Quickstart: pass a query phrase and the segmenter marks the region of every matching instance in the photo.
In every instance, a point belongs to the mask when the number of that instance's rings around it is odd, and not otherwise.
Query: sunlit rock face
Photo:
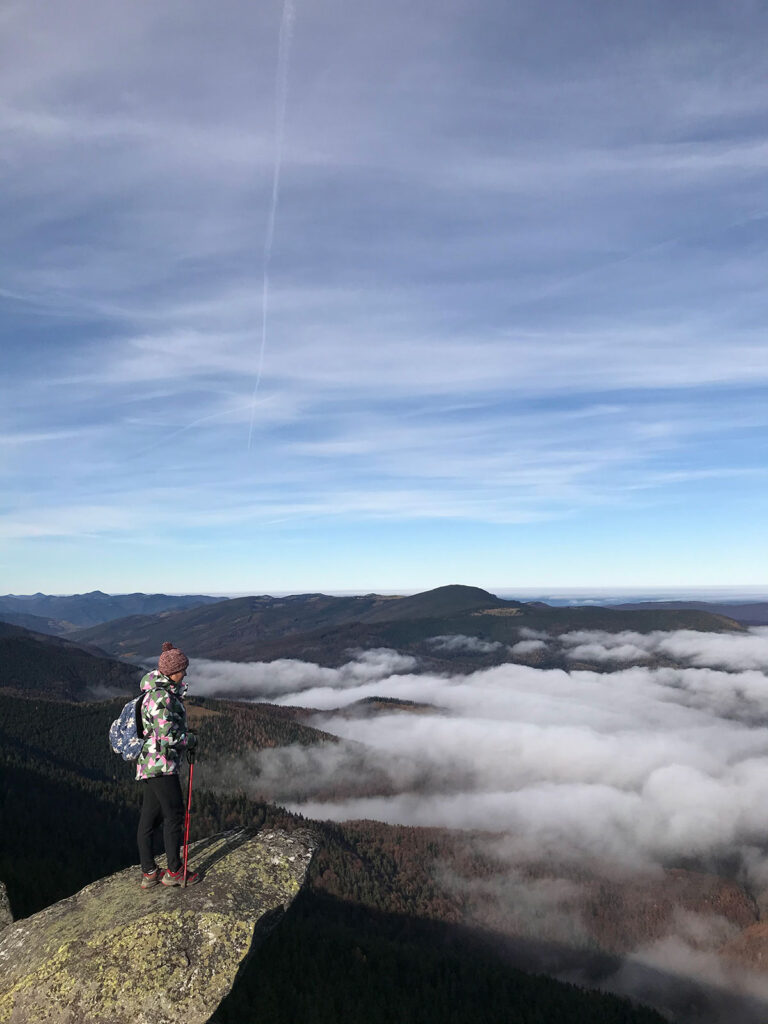
[[[0,1022],[44,1021],[65,1024],[204,1024],[228,992],[243,961],[276,924],[303,884],[315,844],[310,833],[237,831],[202,840],[190,848],[190,868],[201,873],[202,881],[186,888],[157,886],[142,891],[138,866],[94,882],[75,895],[4,928],[0,936]]]

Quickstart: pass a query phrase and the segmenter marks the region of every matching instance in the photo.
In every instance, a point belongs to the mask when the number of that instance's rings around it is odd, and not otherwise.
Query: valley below
[[[0,683],[0,768],[4,789],[0,871],[15,917],[30,914],[102,875],[135,862],[136,790],[130,767],[116,760],[103,741],[110,722],[164,638],[190,653],[188,716],[200,743],[193,822],[194,838],[237,827],[314,828],[320,838],[306,890],[213,1019],[242,1020],[267,970],[280,992],[267,1020],[297,1019],[324,982],[304,962],[310,941],[355,965],[353,989],[374,991],[382,972],[409,978],[403,1019],[425,1020],[422,984],[438,990],[433,1019],[451,1019],[448,1007],[477,1002],[480,984],[489,1008],[527,1006],[533,998],[545,1020],[671,1020],[686,1024],[760,1024],[768,1014],[768,858],[762,811],[768,796],[767,631],[700,609],[572,609],[504,602],[474,588],[453,587],[409,598],[248,598],[107,621],[61,638],[9,624],[1,628],[5,656]],[[288,995],[279,971],[306,972],[306,990]],[[31,866],[19,856],[18,834],[43,855]],[[435,982],[447,971],[454,983]],[[78,821],[77,837],[65,822]]]

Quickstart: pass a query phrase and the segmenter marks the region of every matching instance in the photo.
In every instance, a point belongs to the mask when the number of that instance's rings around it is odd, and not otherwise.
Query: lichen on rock
[[[315,846],[311,833],[241,830],[212,837],[190,846],[190,868],[200,872],[202,881],[186,888],[157,886],[142,891],[139,868],[130,868],[93,883],[74,895],[4,929],[0,935],[0,1023],[37,1020],[60,1024],[204,1024],[230,989],[242,962],[278,921],[301,887]]]

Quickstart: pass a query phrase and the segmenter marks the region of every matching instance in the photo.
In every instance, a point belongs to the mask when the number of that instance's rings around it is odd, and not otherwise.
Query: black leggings
[[[142,871],[146,873],[153,871],[155,867],[153,851],[153,834],[155,828],[162,819],[164,844],[169,871],[176,873],[181,869],[180,848],[185,817],[185,812],[180,781],[178,773],[151,777],[140,782],[143,789],[143,801],[137,834],[137,839],[141,862]]]

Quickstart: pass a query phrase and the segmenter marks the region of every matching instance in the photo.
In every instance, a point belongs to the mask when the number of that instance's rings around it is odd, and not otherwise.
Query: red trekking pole
[[[187,872],[188,850],[190,822],[191,801],[193,776],[194,756],[194,749],[187,751],[187,759],[189,763],[188,792],[188,796],[185,823],[184,854],[183,863],[183,886],[185,889],[187,882]]]

